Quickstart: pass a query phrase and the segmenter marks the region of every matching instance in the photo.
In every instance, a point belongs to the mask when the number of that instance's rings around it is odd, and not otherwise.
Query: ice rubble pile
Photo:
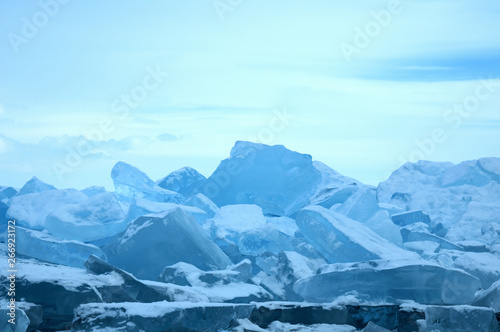
[[[344,176],[306,155],[281,147],[237,141],[230,154],[208,178],[189,167],[182,168],[155,182],[139,169],[120,161],[111,171],[115,192],[94,186],[81,190],[56,188],[34,177],[21,188],[0,187],[0,223],[4,234],[8,220],[16,220],[18,330],[50,330],[97,331],[101,330],[140,331],[172,330],[195,331],[447,331],[497,331],[500,307],[500,158],[486,158],[457,164],[422,161],[404,164],[376,188]],[[7,271],[7,245],[0,245],[2,271]],[[0,320],[0,331],[9,328],[5,320]],[[6,287],[1,288],[2,299],[7,299]]]

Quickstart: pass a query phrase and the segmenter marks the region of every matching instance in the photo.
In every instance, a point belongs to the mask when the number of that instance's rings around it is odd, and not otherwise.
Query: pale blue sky
[[[284,145],[291,149],[309,154],[344,174],[374,185],[383,180],[404,160],[419,158],[457,162],[487,156],[500,156],[500,3],[496,0],[471,0],[400,1],[399,11],[380,0],[352,2],[326,0],[158,1],[67,1],[64,5],[54,0],[24,1],[4,0],[0,8],[0,184],[20,186],[34,175],[60,188],[104,185],[111,190],[110,169],[120,159],[139,167],[155,180],[182,166],[192,166],[208,176],[228,154],[236,140],[257,140],[264,143]],[[142,92],[147,94],[123,116],[122,95]],[[276,113],[289,113],[289,119],[276,132]],[[460,113],[453,111],[454,104],[474,103],[474,97],[479,104],[468,104],[471,111]],[[235,4],[221,15],[213,5]],[[157,81],[150,77],[151,70],[169,74]],[[429,143],[437,129],[446,138]],[[346,44],[358,49],[346,59]],[[362,41],[358,29],[372,34]],[[111,128],[100,129],[100,121],[107,121]],[[97,132],[98,143],[87,141]],[[481,83],[480,78],[491,78],[491,82]],[[143,90],[144,81],[152,89]]]

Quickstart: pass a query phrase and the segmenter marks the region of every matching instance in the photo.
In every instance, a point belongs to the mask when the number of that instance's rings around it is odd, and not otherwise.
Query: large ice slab
[[[459,306],[451,306],[447,307],[437,306],[430,306],[425,309],[425,316],[426,326],[428,331],[465,332],[493,332],[498,331],[498,325],[494,310],[490,308],[484,308],[465,305]]]
[[[75,310],[75,318],[72,331],[94,331],[104,328],[117,331],[125,328],[129,331],[146,331],[150,332],[179,331],[193,332],[198,331],[228,331],[235,326],[237,318],[248,318],[255,305],[243,304],[226,304],[208,303],[204,304],[184,302],[165,302],[146,303],[113,303],[103,304],[95,303],[82,305]]]
[[[117,196],[121,200],[128,202],[132,201],[135,198],[144,198],[152,201],[163,202],[181,203],[185,198],[180,194],[160,187],[143,172],[133,166],[123,162],[119,162],[112,168],[111,175]]]
[[[294,286],[295,292],[309,301],[316,302],[328,302],[348,292],[355,291],[366,296],[373,300],[385,301],[395,303],[400,300],[410,300],[425,304],[464,304],[471,303],[474,299],[475,292],[481,287],[479,280],[464,271],[456,269],[447,269],[436,264],[424,261],[399,261],[376,261],[342,264],[334,264],[324,268],[322,273],[297,281]]]
[[[219,206],[234,204],[256,204],[263,208],[265,214],[274,215],[291,215],[310,203],[310,199],[314,194],[321,181],[321,172],[313,165],[311,156],[291,151],[280,145],[270,146],[262,144],[238,141],[232,149],[229,158],[222,161],[218,167],[200,188],[199,192],[207,196]]]
[[[407,251],[382,238],[364,225],[358,222],[348,218],[343,215],[319,206],[310,206],[300,211],[296,220],[297,224],[304,236],[330,263],[343,262],[352,262],[379,259],[419,259],[418,255],[412,252]]]
[[[46,233],[41,232],[20,227],[16,227],[16,250],[19,254],[38,259],[47,262],[76,267],[82,268],[90,255],[95,255],[101,258],[105,259],[105,255],[103,251],[96,246],[76,241],[70,241],[60,240],[53,237]]]
[[[393,330],[397,327],[397,314],[399,307],[398,305],[382,304],[352,304],[326,303],[322,304],[302,302],[276,302],[261,303],[257,304],[249,320],[261,328],[270,328],[276,322],[287,323],[293,325],[303,325],[310,326],[327,325],[334,327],[333,325],[349,325],[353,328],[358,329],[362,329],[366,327],[370,321],[382,327]],[[336,331],[334,329],[325,331]]]
[[[207,178],[196,170],[190,167],[184,167],[168,174],[165,178],[160,179],[156,182],[158,186],[171,191],[177,192],[181,194],[186,197],[193,195],[200,186]]]
[[[108,257],[109,262],[132,273],[137,277],[155,281],[165,266],[172,265],[179,262],[184,262],[192,264],[203,270],[223,269],[231,264],[229,258],[206,236],[204,231],[198,223],[180,209],[174,210],[141,217],[130,223],[126,231],[119,237],[115,239],[104,249]]]
[[[64,189],[60,190],[51,190],[17,196],[12,198],[7,214],[7,218],[14,219],[21,226],[32,229],[43,229],[45,224],[45,220],[48,214],[67,204],[78,204],[88,199],[88,196],[75,189]]]
[[[127,225],[124,214],[121,207],[114,194],[108,193],[97,194],[78,204],[68,204],[64,205],[52,212],[46,217],[45,224],[46,229],[52,234],[60,239],[84,241],[84,242],[93,241],[113,236],[119,233],[125,229]]]

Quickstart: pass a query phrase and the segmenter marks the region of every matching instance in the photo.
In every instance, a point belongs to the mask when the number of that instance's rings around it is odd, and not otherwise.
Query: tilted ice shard
[[[379,259],[419,259],[418,255],[412,252],[407,251],[386,240],[379,236],[363,224],[348,218],[343,215],[319,206],[310,206],[301,210],[297,216],[296,222],[305,238],[331,263],[340,262],[352,262]]]
[[[179,208],[174,210],[141,217],[131,222],[123,234],[104,248],[110,263],[131,273],[140,278],[155,280],[166,266],[181,262],[189,263],[203,270],[222,269],[232,264],[229,258],[206,236],[205,232],[193,218]]]
[[[12,198],[10,206],[7,212],[7,217],[15,220],[21,226],[32,229],[43,229],[44,227],[46,216],[50,213],[67,204],[78,204],[88,199],[88,196],[75,189],[63,189],[61,190],[52,190],[18,196]]]
[[[466,304],[472,302],[476,291],[481,287],[478,279],[461,270],[444,268],[436,264],[420,260],[411,260],[393,261],[382,260],[356,263],[333,264],[324,268],[322,273],[297,281],[294,286],[295,292],[309,301],[318,302],[330,302],[339,296],[351,291],[369,296],[371,300],[385,301],[395,303],[399,300],[412,300],[419,303],[428,304]]]
[[[68,241],[56,239],[46,233],[41,232],[20,227],[16,227],[16,249],[19,254],[41,260],[46,262],[76,267],[82,268],[90,255],[95,255],[106,260],[104,252],[96,246],[75,241]]]
[[[313,165],[311,156],[291,151],[280,145],[270,146],[262,144],[238,141],[232,149],[229,158],[222,161],[218,167],[199,189],[198,192],[202,193],[211,199],[219,206],[234,204],[255,204],[262,207],[265,214],[274,215],[291,215],[310,203],[310,199],[314,194],[321,181],[321,172]]]
[[[161,179],[156,182],[158,186],[168,190],[174,191],[179,193],[185,196],[185,197],[189,197],[195,193],[198,188],[207,178],[196,170],[190,167],[184,167],[169,174],[165,177]]]
[[[110,237],[119,233],[125,229],[127,225],[122,209],[114,194],[108,193],[97,194],[78,204],[69,204],[63,205],[58,209],[50,213],[45,220],[45,226],[50,233],[59,238],[67,240],[75,240],[87,242]]]
[[[350,218],[360,222],[364,222],[370,219],[374,214],[380,210],[377,201],[376,195],[376,191],[368,186],[363,186],[351,196],[341,205],[335,210],[338,212]]]
[[[494,283],[487,289],[483,291],[477,293],[473,305],[493,308],[496,312],[500,312],[500,279]]]
[[[111,174],[117,196],[121,200],[128,202],[136,198],[144,198],[153,201],[179,203],[185,200],[181,194],[168,190],[162,188],[158,186],[143,172],[133,166],[123,162],[118,162],[113,168]]]

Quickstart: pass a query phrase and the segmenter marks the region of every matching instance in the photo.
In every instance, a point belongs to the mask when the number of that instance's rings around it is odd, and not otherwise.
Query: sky
[[[60,188],[83,188],[96,184],[113,190],[110,172],[116,162],[123,161],[134,165],[156,180],[183,166],[191,166],[208,177],[227,156],[236,140],[247,140],[272,145],[281,144],[292,150],[308,154],[343,174],[372,185],[383,181],[404,162],[422,159],[454,162],[500,155],[500,2],[496,0],[395,0],[387,1],[371,0],[352,2],[333,0],[191,0],[97,1],[55,0],[23,1],[5,0],[0,3],[0,185],[20,187],[33,176]]]

